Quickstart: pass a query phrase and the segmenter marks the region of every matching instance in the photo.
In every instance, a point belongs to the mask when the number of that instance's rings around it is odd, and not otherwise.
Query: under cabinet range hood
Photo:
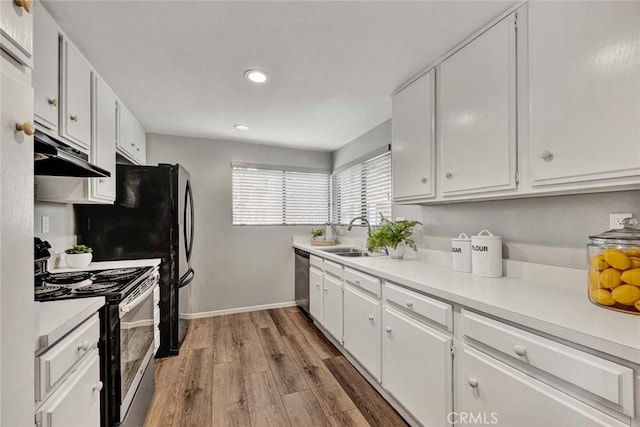
[[[88,155],[41,131],[36,129],[34,137],[34,171],[35,175],[75,177],[111,177],[110,172],[93,164],[88,161]]]

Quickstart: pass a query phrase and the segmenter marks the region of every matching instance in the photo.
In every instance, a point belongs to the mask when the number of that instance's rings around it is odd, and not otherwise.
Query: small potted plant
[[[85,267],[89,265],[92,259],[92,248],[84,245],[75,245],[70,248],[65,250],[65,261],[68,267],[75,268],[81,268]]]
[[[417,251],[416,243],[412,237],[415,225],[421,225],[420,221],[410,220],[403,220],[393,221],[386,218],[381,214],[381,226],[376,230],[370,234],[367,240],[367,248],[371,251],[381,248],[386,248],[391,258],[396,259],[402,259],[404,255],[406,245]]]
[[[320,236],[321,238],[324,234],[324,229],[323,227],[319,227],[311,230],[312,240],[320,240]]]

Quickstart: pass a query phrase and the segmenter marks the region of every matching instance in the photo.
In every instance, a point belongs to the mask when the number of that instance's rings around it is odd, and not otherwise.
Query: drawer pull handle
[[[93,388],[94,391],[100,392],[103,388],[103,382],[101,381],[99,381]]]
[[[411,309],[413,308],[413,302],[411,301],[407,301],[406,304],[407,307]]]
[[[478,383],[477,379],[473,378],[468,378],[468,383],[470,387],[475,389],[476,388],[478,387]]]
[[[373,315],[369,315],[368,317],[369,321],[374,321],[374,317]]]
[[[356,285],[360,285],[360,280],[359,279],[355,279],[355,281],[354,281]]]
[[[70,115],[70,120],[77,123],[78,121],[79,123],[79,116],[77,115]]]
[[[552,161],[554,157],[552,153],[546,150],[539,155],[539,158],[546,162],[550,162]]]
[[[526,348],[520,345],[516,345],[514,348],[514,353],[515,351],[516,355],[523,357],[526,355]]]
[[[425,184],[428,181],[426,177],[422,177],[421,179],[421,183]]]
[[[91,344],[87,341],[85,341],[83,342],[78,344],[77,349],[78,347],[78,351],[85,351],[89,349],[90,345]]]
[[[54,107],[57,107],[58,105],[58,100],[55,98],[48,98],[48,104]]]
[[[387,334],[391,334],[392,330],[392,328],[390,327],[386,327],[385,330]]]
[[[32,122],[28,121],[26,121],[22,123],[16,123],[16,130],[19,131],[23,132],[25,135],[30,136],[34,135],[35,131],[35,129]]]
[[[319,283],[316,283],[316,286],[319,290],[320,286]]]

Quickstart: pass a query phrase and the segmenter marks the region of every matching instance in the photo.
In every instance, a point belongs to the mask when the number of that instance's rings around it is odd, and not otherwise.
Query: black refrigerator
[[[160,164],[156,166],[143,166],[118,164],[116,172],[116,199],[114,205],[75,205],[78,241],[93,248],[93,260],[97,261],[160,258],[160,345],[156,357],[177,355],[187,330],[188,323],[184,316],[188,302],[191,282],[195,273],[190,263],[194,237],[194,212],[193,197],[189,172],[180,165]]]

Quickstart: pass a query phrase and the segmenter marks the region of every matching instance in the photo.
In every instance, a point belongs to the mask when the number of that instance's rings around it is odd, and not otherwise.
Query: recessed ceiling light
[[[238,123],[240,124],[235,124],[234,123],[233,128],[240,131],[248,131],[250,128],[250,126],[246,124],[242,124]]]
[[[268,73],[264,71],[255,69],[249,69],[244,72],[244,77],[251,82],[258,84],[262,84],[267,83],[270,77]]]

